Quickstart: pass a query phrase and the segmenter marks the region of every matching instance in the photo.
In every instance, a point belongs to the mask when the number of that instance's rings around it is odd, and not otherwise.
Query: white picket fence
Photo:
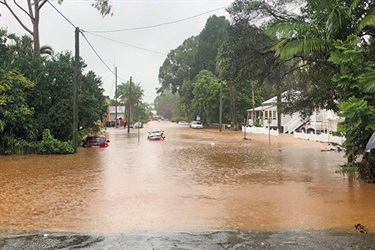
[[[346,138],[344,137],[334,136],[331,134],[324,133],[318,134],[314,134],[313,132],[309,133],[305,133],[303,132],[299,133],[295,131],[294,130],[293,136],[294,138],[307,140],[314,141],[324,142],[335,143],[341,145],[343,144]],[[242,126],[242,132],[245,132],[244,128],[245,130],[246,128],[246,133],[263,134],[267,135],[269,134],[273,136],[279,136],[279,133],[277,129],[276,130],[272,129],[269,132],[268,128],[260,127],[246,127]]]
[[[264,134],[268,135],[269,134],[273,136],[279,136],[279,134],[278,129],[274,130],[272,129],[268,130],[268,128],[260,127],[246,127],[242,126],[242,132],[245,132],[244,128],[245,130],[246,128],[246,133],[251,133],[260,134]]]
[[[305,133],[303,132],[299,133],[295,131],[294,132],[293,134],[294,138],[295,138],[307,140],[323,142],[338,143],[336,144],[342,145],[346,138],[344,137],[334,136],[330,134],[323,133],[319,134],[309,133]]]

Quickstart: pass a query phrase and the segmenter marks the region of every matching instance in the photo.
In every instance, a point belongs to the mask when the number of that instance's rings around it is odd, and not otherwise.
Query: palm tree
[[[369,93],[375,93],[375,68],[373,67],[369,68],[368,67],[368,71],[366,73],[362,74],[360,78],[359,77],[359,81],[363,86],[365,91]]]
[[[144,95],[144,91],[140,85],[140,83],[134,84],[132,83],[131,85],[129,81],[128,82],[120,84],[117,88],[117,90],[118,96],[121,101],[126,104],[127,108],[127,109],[130,113],[129,112],[130,117],[133,117],[133,111],[135,106],[141,102]]]
[[[52,47],[48,45],[45,45],[41,47],[40,50],[40,55],[45,58],[52,57],[54,55],[54,51]]]

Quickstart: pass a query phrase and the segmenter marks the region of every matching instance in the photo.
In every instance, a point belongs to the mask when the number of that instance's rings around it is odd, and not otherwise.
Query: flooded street
[[[76,155],[48,156],[33,155],[15,156],[0,156],[0,233],[7,234],[35,231],[117,233],[134,230],[178,231],[211,230],[248,230],[267,231],[298,230],[343,230],[354,231],[354,224],[360,223],[366,226],[369,232],[375,231],[375,186],[357,181],[334,172],[346,161],[342,152],[320,152],[332,146],[322,143],[298,140],[289,135],[271,138],[271,146],[268,145],[268,136],[247,134],[245,140],[242,132],[212,129],[194,130],[185,125],[179,125],[165,121],[159,122],[152,121],[139,130],[131,129],[129,135],[124,128],[108,128],[106,133],[110,143],[109,148],[80,148]],[[157,127],[164,129],[166,137],[165,141],[146,141],[146,131]]]

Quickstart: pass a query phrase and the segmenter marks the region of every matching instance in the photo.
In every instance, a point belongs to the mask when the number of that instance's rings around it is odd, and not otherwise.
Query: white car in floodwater
[[[191,125],[186,121],[179,121],[178,124],[181,125]]]
[[[193,121],[190,123],[190,127],[194,129],[199,129],[203,128],[203,123],[202,125],[201,121]]]

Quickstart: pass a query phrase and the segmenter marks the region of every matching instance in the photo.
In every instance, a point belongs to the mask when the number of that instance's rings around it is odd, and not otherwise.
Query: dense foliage
[[[4,30],[0,30],[0,75],[0,127],[1,135],[0,154],[27,153],[71,153],[66,144],[57,143],[57,141],[68,142],[72,140],[73,128],[73,110],[72,105],[74,70],[74,59],[69,52],[53,54],[52,50],[42,50],[46,53],[39,57],[34,55],[32,41],[28,36],[19,37]],[[94,122],[103,118],[107,111],[101,79],[94,72],[90,71],[82,76],[79,91],[79,131],[85,131],[95,125]],[[57,145],[52,151],[41,150],[40,141],[48,142]],[[47,128],[51,136],[42,135]],[[85,63],[80,61],[82,68]]]
[[[42,140],[37,142],[35,147],[36,153],[41,154],[70,154],[74,153],[74,150],[70,143],[66,142],[63,142],[54,138],[53,137],[48,129],[47,128],[44,132],[43,130],[43,136]]]

